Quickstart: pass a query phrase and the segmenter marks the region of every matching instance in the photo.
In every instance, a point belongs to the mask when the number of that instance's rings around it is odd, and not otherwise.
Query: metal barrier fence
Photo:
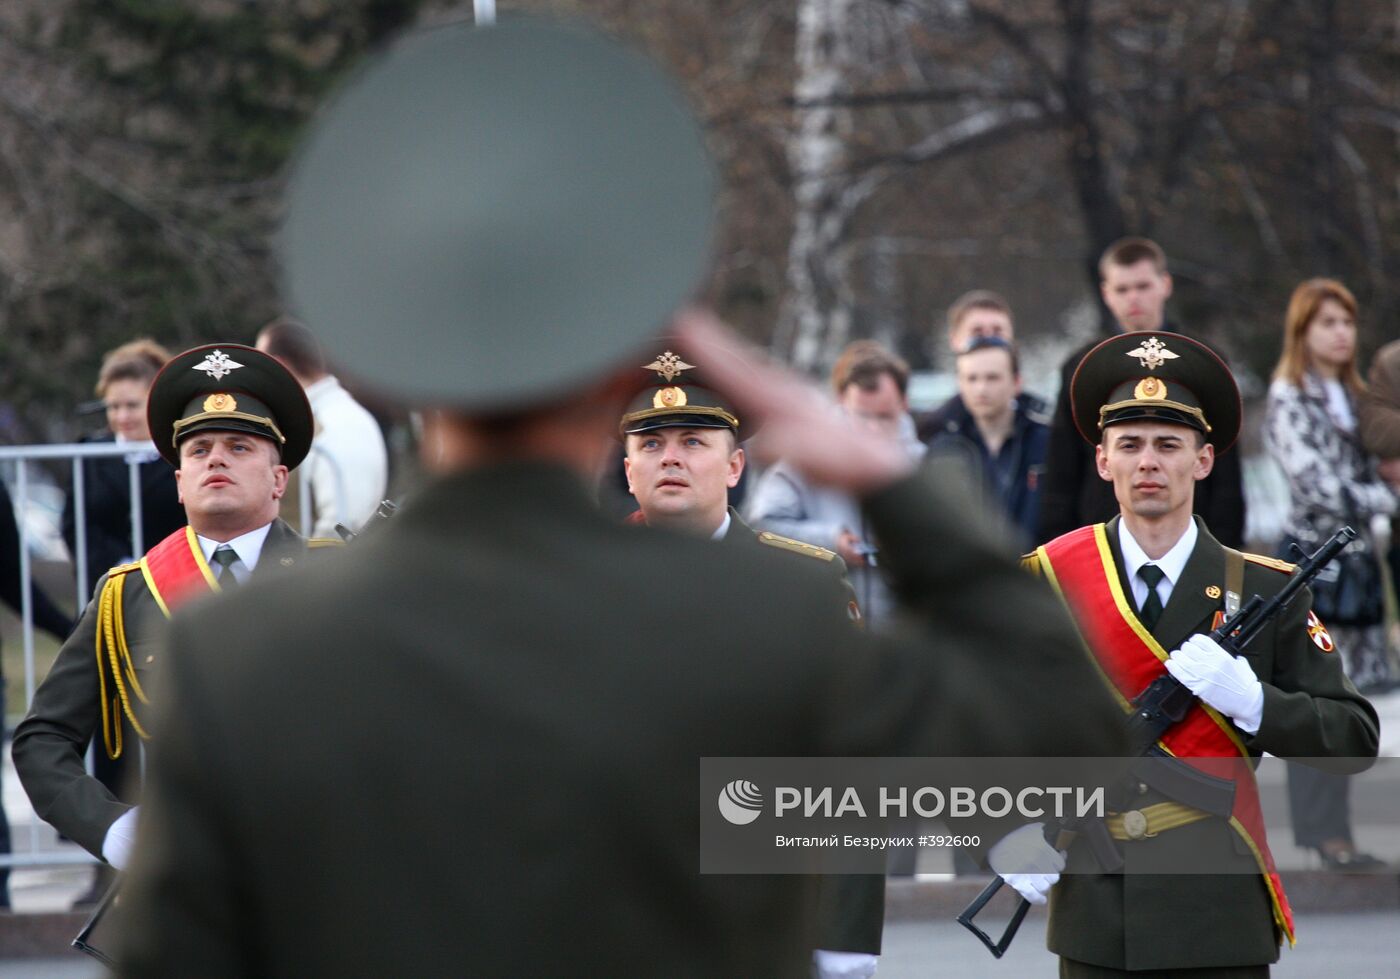
[[[25,516],[30,502],[31,463],[59,460],[71,463],[71,498],[74,508],[74,554],[69,555],[73,563],[76,616],[81,616],[91,597],[87,592],[87,493],[83,463],[85,459],[122,458],[127,462],[130,509],[131,555],[142,556],[150,543],[144,540],[140,477],[140,464],[159,458],[152,441],[115,443],[105,442],[0,447],[0,464],[14,463],[16,469],[12,494],[18,528],[24,685],[26,709],[32,701],[37,684],[34,643],[32,529]],[[28,845],[21,847],[20,834],[11,833],[13,853],[0,855],[0,867],[27,867],[93,863],[97,860],[82,850],[41,848],[39,825],[32,823],[24,836]],[[304,534],[312,526],[313,502],[308,476],[313,458],[327,465],[335,486],[337,501],[344,501],[344,473],[335,458],[313,447],[295,477],[299,480],[299,527]],[[336,519],[343,524],[347,519],[342,509]]]

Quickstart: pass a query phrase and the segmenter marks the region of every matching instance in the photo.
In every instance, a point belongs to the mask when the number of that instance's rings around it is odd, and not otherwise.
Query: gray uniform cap
[[[706,266],[713,218],[714,172],[696,119],[672,82],[653,63],[597,33],[553,23],[517,20],[482,30],[457,24],[410,34],[356,75],[318,119],[294,166],[280,244],[288,299],[345,370],[412,402],[487,411],[523,408],[553,400],[633,359],[693,290]]]

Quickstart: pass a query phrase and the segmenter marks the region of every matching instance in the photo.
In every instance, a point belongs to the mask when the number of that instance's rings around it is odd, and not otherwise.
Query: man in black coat
[[[1053,414],[1041,496],[1038,540],[1044,542],[1084,525],[1106,521],[1119,511],[1111,485],[1098,478],[1093,449],[1082,440],[1074,424],[1070,395],[1074,374],[1085,354],[1104,339],[1096,337],[1073,352],[1062,364],[1060,389]],[[1155,242],[1144,238],[1124,238],[1111,245],[1100,259],[1101,294],[1120,332],[1169,330],[1164,308],[1173,290],[1164,252]],[[1239,453],[1222,456],[1211,475],[1195,486],[1195,512],[1202,517],[1220,542],[1234,548],[1242,548],[1245,522],[1243,487]]]
[[[1073,753],[1117,732],[1117,710],[1099,690],[1063,612],[1043,585],[1021,574],[987,520],[928,474],[915,474],[900,447],[853,432],[795,377],[758,366],[702,312],[685,315],[679,335],[741,415],[766,416],[765,437],[808,476],[860,496],[889,550],[887,561],[918,628],[899,640],[864,636],[829,598],[828,564],[757,546],[748,553],[656,528],[621,526],[598,511],[588,494],[658,326],[690,290],[706,256],[711,196],[697,125],[650,63],[580,30],[519,20],[479,32],[457,25],[412,36],[366,72],[322,120],[293,177],[285,241],[290,293],[311,327],[342,351],[346,366],[425,406],[424,459],[434,478],[380,531],[291,586],[257,585],[172,623],[164,695],[128,909],[123,975],[618,975],[807,977],[813,940],[809,877],[740,878],[699,874],[702,757],[1025,751],[1033,744]],[[1049,718],[1045,690],[1063,682],[1074,726]],[[502,253],[533,259],[501,266]]]

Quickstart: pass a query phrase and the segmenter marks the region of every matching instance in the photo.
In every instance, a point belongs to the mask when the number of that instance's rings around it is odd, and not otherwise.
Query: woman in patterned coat
[[[1376,460],[1362,448],[1357,433],[1357,401],[1366,388],[1357,369],[1357,304],[1351,292],[1337,280],[1319,278],[1302,282],[1293,293],[1286,313],[1283,350],[1269,390],[1264,435],[1268,450],[1287,475],[1291,501],[1284,533],[1312,552],[1344,524],[1353,526],[1360,536],[1350,549],[1377,559],[1372,524],[1385,522],[1398,506],[1396,496],[1377,475]],[[1355,866],[1373,859],[1357,853],[1351,840],[1346,778],[1291,765],[1289,785],[1296,843],[1318,851],[1329,868]],[[1363,692],[1382,692],[1395,684],[1387,653],[1381,616],[1373,624],[1343,625],[1326,622],[1350,680]]]

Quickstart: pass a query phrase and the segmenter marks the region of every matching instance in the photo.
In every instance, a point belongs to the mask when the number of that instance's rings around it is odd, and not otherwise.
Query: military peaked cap
[[[302,462],[311,446],[315,426],[309,403],[299,382],[275,358],[240,343],[199,346],[174,356],[154,378],[148,395],[147,416],[152,439],[161,455],[178,469],[180,464],[178,444],[193,432],[212,430],[245,432],[266,438],[278,445],[282,463],[292,470]]]
[[[1164,332],[1134,332],[1115,336],[1097,345],[1085,355],[1072,377],[1070,394],[1075,424],[1084,439],[1099,444],[1104,427],[1128,421],[1156,421],[1187,426],[1203,433],[1218,454],[1227,451],[1237,439],[1241,425],[1242,405],[1238,387],[1227,364],[1207,346],[1181,335]]]

